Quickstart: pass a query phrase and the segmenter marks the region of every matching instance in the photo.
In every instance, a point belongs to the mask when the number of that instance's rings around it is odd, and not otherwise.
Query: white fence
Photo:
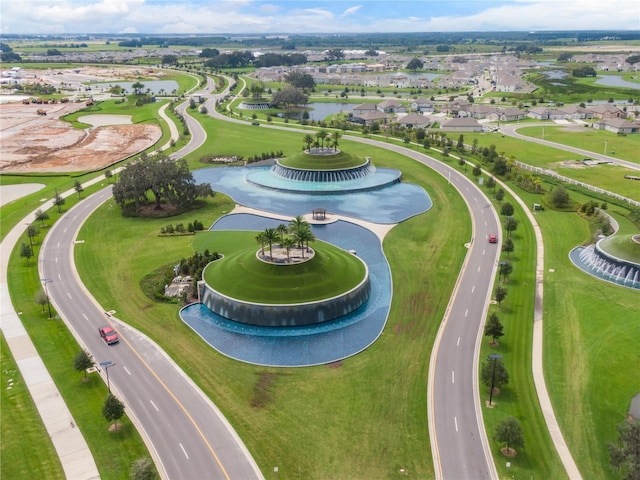
[[[536,173],[553,177],[566,183],[580,186],[591,191],[609,196],[626,202],[635,207],[640,207],[640,201],[636,201],[616,193],[597,187],[588,184],[574,179],[563,176],[554,171],[532,166],[515,160],[514,164],[518,167]]]

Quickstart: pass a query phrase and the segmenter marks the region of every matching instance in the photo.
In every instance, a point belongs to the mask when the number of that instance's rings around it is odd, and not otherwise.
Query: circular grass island
[[[255,245],[242,247],[230,252],[223,252],[223,258],[208,265],[203,272],[203,281],[200,286],[201,302],[215,313],[237,322],[253,325],[268,326],[296,326],[316,324],[335,319],[348,314],[360,307],[367,301],[370,291],[368,269],[365,263],[355,255],[325,242],[316,241],[313,248],[314,252],[313,258],[301,263],[269,263],[258,258]],[[298,248],[293,248],[290,254],[298,256],[304,255]]]

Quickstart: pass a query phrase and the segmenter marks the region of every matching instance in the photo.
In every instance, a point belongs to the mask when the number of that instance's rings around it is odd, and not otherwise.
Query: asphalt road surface
[[[402,153],[428,166],[449,180],[453,188],[457,189],[466,201],[471,215],[474,229],[467,257],[434,346],[430,367],[428,394],[429,421],[435,472],[438,479],[465,480],[497,479],[497,473],[488,445],[481,412],[483,401],[478,396],[478,356],[482,337],[485,312],[489,302],[499,256],[501,243],[499,219],[488,198],[475,184],[453,168],[434,159],[406,148],[385,144],[381,145],[379,141],[344,136],[349,139],[372,144]],[[498,243],[488,244],[488,234],[498,234]]]
[[[73,265],[73,251],[83,247],[83,240],[76,238],[80,226],[96,208],[111,197],[111,188],[107,188],[85,199],[65,214],[52,228],[43,245],[41,270],[46,280],[46,287],[57,311],[65,320],[74,334],[93,356],[97,363],[112,362],[111,366],[101,369],[100,375],[107,376],[111,391],[126,404],[126,411],[138,428],[155,460],[163,478],[180,479],[263,479],[257,466],[237,435],[211,402],[175,364],[148,338],[117,320],[115,315],[107,315],[80,282]],[[98,334],[98,327],[111,324],[118,332],[120,340],[119,344],[107,345]]]

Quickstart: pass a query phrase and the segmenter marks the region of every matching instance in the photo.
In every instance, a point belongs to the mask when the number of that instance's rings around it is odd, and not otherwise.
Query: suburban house
[[[603,119],[610,118],[624,118],[626,115],[624,111],[617,107],[613,105],[605,104],[607,105],[599,105],[587,106],[586,108],[593,113],[594,118],[599,118]]]
[[[476,119],[467,117],[457,117],[445,122],[440,126],[444,130],[466,132],[482,132],[482,126]]]
[[[371,111],[356,115],[355,113],[351,116],[351,121],[362,124],[366,125],[370,125],[375,122],[382,124],[386,124],[392,116],[388,114],[378,111]]]
[[[563,106],[558,108],[557,111],[563,114],[565,119],[588,119],[593,118],[593,112],[574,104]]]
[[[376,104],[372,103],[365,103],[357,105],[351,110],[351,111],[355,117],[356,116],[366,113],[373,112],[377,111],[377,107]]]
[[[508,107],[510,108],[499,109],[495,112],[490,114],[487,118],[492,121],[506,122],[522,120],[527,116],[526,112],[517,108],[513,107]]]
[[[420,98],[412,101],[410,105],[411,110],[419,112],[427,113],[431,113],[435,111],[435,107],[433,103],[430,99],[424,98]]]
[[[628,120],[620,118],[607,118],[593,123],[593,127],[600,130],[606,130],[618,134],[632,134],[640,132],[640,124],[632,122]]]
[[[540,120],[549,120],[552,114],[552,109],[547,107],[541,106],[539,107],[533,107],[528,110],[528,116],[535,119]]]
[[[458,117],[469,117],[473,118],[480,119],[488,118],[492,113],[497,113],[498,109],[495,107],[489,105],[471,104],[467,106],[462,108],[458,112]]]
[[[409,128],[424,128],[429,126],[431,122],[430,123],[429,117],[416,113],[412,112],[405,115],[398,119],[395,123],[396,123]]]
[[[406,107],[397,100],[393,99],[389,99],[381,102],[377,104],[377,110],[381,112],[388,113],[402,113],[406,112]]]

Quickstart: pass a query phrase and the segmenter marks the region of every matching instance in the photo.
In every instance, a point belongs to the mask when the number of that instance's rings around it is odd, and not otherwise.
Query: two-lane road
[[[85,199],[56,222],[47,236],[42,248],[40,272],[47,281],[47,288],[56,308],[79,340],[90,352],[97,363],[110,361],[115,364],[108,368],[108,377],[112,392],[126,403],[128,415],[133,419],[146,442],[164,478],[181,479],[262,479],[261,475],[253,459],[233,430],[211,402],[175,364],[144,335],[108,316],[81,284],[73,266],[73,253],[75,248],[83,248],[82,239],[75,238],[80,226],[93,211],[111,196],[111,188],[107,188]],[[98,327],[111,322],[120,335],[120,343],[107,346],[98,335]]]
[[[432,352],[428,385],[428,404],[430,432],[435,471],[437,479],[466,480],[497,479],[497,472],[487,443],[478,391],[478,357],[485,313],[490,300],[501,244],[499,219],[489,200],[479,187],[458,171],[435,159],[409,149],[359,137],[345,136],[344,138],[383,147],[406,155],[428,166],[449,180],[466,201],[473,224],[473,236],[470,242],[468,254],[451,299]],[[498,243],[488,244],[488,234],[498,234]]]

